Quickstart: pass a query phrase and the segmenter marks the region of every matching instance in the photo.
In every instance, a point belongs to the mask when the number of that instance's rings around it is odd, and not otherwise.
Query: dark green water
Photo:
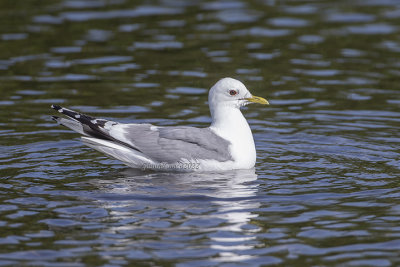
[[[394,0],[316,1],[138,1],[116,0],[17,1],[3,0],[0,4],[0,265],[69,266],[256,266],[400,266],[400,4]],[[250,106],[243,111],[252,127],[259,156],[255,170],[220,173],[186,174],[146,173],[132,170],[82,145],[77,135],[51,121],[49,104],[60,104],[100,117],[126,122],[148,122],[160,125],[186,125],[205,127],[210,123],[206,92],[218,79],[227,76],[241,79],[254,94],[268,98],[270,107]]]

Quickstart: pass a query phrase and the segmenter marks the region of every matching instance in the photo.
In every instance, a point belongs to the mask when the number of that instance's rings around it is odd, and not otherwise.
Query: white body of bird
[[[268,104],[268,101],[260,97],[253,96],[240,81],[230,78],[225,78],[218,81],[209,91],[209,104],[212,120],[210,127],[206,128],[184,127],[159,127],[148,124],[124,124],[95,118],[52,104],[52,107],[69,118],[52,117],[59,123],[83,135],[82,139],[85,144],[112,157],[120,160],[129,166],[135,168],[169,171],[219,171],[237,169],[249,169],[254,167],[256,160],[256,150],[251,130],[245,118],[239,108],[250,103]]]

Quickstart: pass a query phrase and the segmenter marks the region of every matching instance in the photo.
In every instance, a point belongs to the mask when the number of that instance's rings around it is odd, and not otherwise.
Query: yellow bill
[[[262,104],[267,105],[269,105],[269,102],[265,99],[261,97],[255,96],[250,97],[252,98],[246,98],[244,99],[250,102]]]

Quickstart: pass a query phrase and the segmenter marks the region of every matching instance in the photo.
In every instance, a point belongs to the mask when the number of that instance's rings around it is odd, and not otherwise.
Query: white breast
[[[234,165],[235,169],[248,169],[254,167],[256,160],[256,153],[255,146],[252,133],[250,128],[246,120],[238,108],[229,108],[229,110],[221,110],[217,111],[225,118],[222,120],[218,120],[214,121],[210,127],[211,130],[218,135],[227,140],[231,143],[230,148],[230,152],[234,161]]]

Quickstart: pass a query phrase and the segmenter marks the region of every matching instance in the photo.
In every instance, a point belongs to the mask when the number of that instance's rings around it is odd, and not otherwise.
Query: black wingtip
[[[57,111],[63,108],[61,106],[52,104],[51,107],[53,109],[57,110]]]
[[[56,122],[56,123],[61,125],[60,119],[61,121],[60,117],[55,116],[51,116],[51,119]]]

